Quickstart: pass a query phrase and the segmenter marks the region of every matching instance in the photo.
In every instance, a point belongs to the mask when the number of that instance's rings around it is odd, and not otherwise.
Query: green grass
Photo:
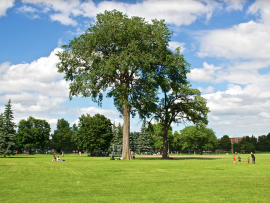
[[[269,202],[270,196],[269,190],[270,186],[270,155],[256,155],[256,165],[248,164],[246,160],[248,155],[241,155],[242,161],[242,165],[237,162],[234,166],[232,159],[232,155],[224,156],[213,156],[207,157],[203,155],[199,157],[190,156],[178,157],[172,160],[163,160],[159,158],[142,157],[138,156],[133,160],[110,161],[109,158],[89,157],[85,156],[79,157],[76,155],[65,155],[65,162],[52,162],[52,155],[18,155],[8,158],[0,158],[0,202],[95,202]]]

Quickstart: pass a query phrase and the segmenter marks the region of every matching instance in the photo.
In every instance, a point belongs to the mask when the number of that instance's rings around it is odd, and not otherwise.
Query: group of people
[[[52,161],[61,161],[60,157],[58,156],[56,159],[55,155]]]
[[[61,161],[60,157],[58,156],[56,159],[55,153],[54,151],[53,156],[52,162],[53,161]],[[64,161],[66,160],[61,160]],[[63,157],[63,154],[62,155]]]
[[[249,157],[251,156],[252,159],[252,164],[255,164],[255,156],[251,151],[251,155],[250,154],[247,159],[248,165],[250,162],[250,158]],[[235,164],[236,158],[234,154],[233,159],[234,164]],[[241,158],[239,155],[238,158],[239,163],[241,163]]]

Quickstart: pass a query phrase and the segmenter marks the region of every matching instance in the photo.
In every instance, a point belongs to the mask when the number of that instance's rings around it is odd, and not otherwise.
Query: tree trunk
[[[123,108],[123,121],[124,119],[123,128],[123,143],[122,158],[125,159],[131,159],[130,148],[129,138],[130,130],[130,106],[126,105],[123,105],[122,110]]]
[[[167,155],[168,151],[168,146],[167,133],[167,129],[168,128],[164,127],[163,132],[163,150],[162,159],[167,159],[168,157],[168,153]]]

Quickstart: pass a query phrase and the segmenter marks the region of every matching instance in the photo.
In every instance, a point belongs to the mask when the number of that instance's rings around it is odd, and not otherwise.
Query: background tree
[[[258,142],[257,146],[258,150],[263,151],[270,151],[270,133],[267,134],[269,135],[262,135],[258,137]]]
[[[234,152],[241,152],[241,144],[239,143],[235,143],[234,142],[233,147]]]
[[[18,127],[18,131],[16,139],[18,142],[21,148],[27,149],[31,154],[33,149],[40,149],[43,151],[49,145],[50,129],[51,131],[50,125],[46,120],[38,119],[35,118],[31,116],[26,120],[24,119],[20,121]]]
[[[138,139],[140,138],[141,134],[140,132],[131,132],[130,135],[130,150],[134,152],[139,152],[139,146]]]
[[[10,155],[12,152],[13,148],[15,145],[15,136],[16,132],[15,128],[16,126],[14,122],[13,121],[14,117],[13,116],[13,112],[11,108],[11,101],[10,98],[7,105],[5,105],[5,109],[4,114],[3,113],[0,117],[0,154],[3,154],[5,158],[7,156],[5,155]],[[2,127],[2,131],[1,129]]]
[[[103,92],[108,91],[107,97],[113,97],[115,105],[123,117],[123,146],[122,157],[125,159],[130,159],[130,146],[129,142],[130,122],[130,114],[134,115],[136,108],[140,108],[140,105],[133,105],[139,98],[142,103],[148,102],[155,96],[156,90],[154,83],[155,70],[164,58],[164,54],[167,50],[168,43],[171,36],[168,28],[163,21],[154,20],[150,23],[139,17],[130,17],[120,12],[113,10],[97,15],[95,23],[83,34],[74,38],[68,45],[62,46],[65,50],[57,54],[60,60],[57,65],[58,71],[65,74],[65,79],[70,81],[70,97],[81,95],[84,97],[92,96],[93,100],[101,104],[103,96]]]
[[[151,148],[151,137],[146,126],[145,120],[142,124],[140,134],[139,132],[139,137],[137,139],[137,150],[140,152],[150,152]]]
[[[73,128],[71,128],[74,133],[77,132],[78,128],[78,126],[74,123],[72,127]]]
[[[202,123],[207,124],[207,115],[209,111],[208,107],[206,105],[206,99],[200,96],[200,91],[196,89],[192,89],[186,76],[189,71],[189,65],[184,58],[184,57],[180,52],[180,48],[176,48],[176,52],[167,51],[162,60],[163,64],[158,66],[155,70],[156,71],[155,76],[156,86],[161,92],[156,99],[150,101],[145,104],[137,104],[144,107],[140,109],[141,117],[151,117],[158,122],[162,124],[163,149],[162,158],[167,160],[168,156],[167,154],[168,150],[168,132],[172,123],[191,122],[195,124]]]
[[[117,127],[115,124],[115,122],[112,127],[113,138],[111,144],[111,148],[113,152],[122,152],[122,148],[123,142],[122,143],[123,133],[123,126],[119,123]]]
[[[219,140],[218,142],[219,148],[223,150],[230,151],[231,147],[231,142],[228,135],[223,135]]]
[[[4,130],[4,117],[2,113],[0,115],[0,152],[1,156],[5,151],[5,147],[4,149],[5,145],[5,140],[6,134]]]
[[[150,133],[151,139],[151,143],[152,149],[156,150],[154,151],[158,151],[161,152],[162,150],[163,144],[162,131],[163,133],[162,129],[162,125],[160,123],[156,123],[154,124],[150,124],[148,130],[149,135]]]
[[[57,128],[52,136],[52,139],[54,143],[54,149],[59,152],[63,150],[64,151],[70,151],[72,150],[74,146],[74,142],[72,140],[73,132],[68,121],[62,118],[63,119],[58,119],[56,127]]]
[[[213,129],[207,128],[203,128],[204,131],[207,135],[207,141],[204,143],[203,148],[203,149],[208,150],[212,150],[217,148],[218,144],[218,140]]]
[[[214,133],[212,129],[206,128],[205,125],[202,124],[198,126],[188,126],[181,130],[181,139],[183,150],[186,149],[190,149],[194,150],[194,155],[197,150],[201,152],[202,152],[203,149],[211,149],[215,147],[217,143],[217,140]]]
[[[175,151],[181,151],[182,149],[181,138],[181,134],[179,132],[175,131],[173,135],[172,146]]]
[[[236,149],[233,150],[237,152],[246,153],[255,152],[256,146],[256,138],[254,136],[250,137],[248,136],[244,136],[240,142],[239,143],[240,147],[240,151],[238,148],[238,152]]]
[[[85,149],[89,150],[90,154],[93,155],[94,151],[97,150],[108,150],[111,141],[113,137],[112,128],[112,124],[110,120],[103,115],[97,114],[92,117],[89,114],[85,115],[87,116],[83,115],[79,118],[79,128],[76,134],[76,136],[74,140],[78,148],[79,149],[83,150]]]

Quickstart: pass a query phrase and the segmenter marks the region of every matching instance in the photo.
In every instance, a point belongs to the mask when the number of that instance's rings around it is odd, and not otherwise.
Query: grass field
[[[64,155],[65,162],[52,162],[52,155],[18,155],[7,158],[0,158],[0,202],[44,202],[48,203],[53,202],[160,202],[270,202],[270,155],[261,155],[256,155],[256,164],[247,164],[246,160],[249,155],[241,155],[242,163],[233,164],[232,155],[224,156],[186,156],[174,158],[173,160],[162,160],[161,158],[141,157],[137,157],[133,160],[110,161],[108,157],[88,157],[84,155],[81,158],[76,155]]]

